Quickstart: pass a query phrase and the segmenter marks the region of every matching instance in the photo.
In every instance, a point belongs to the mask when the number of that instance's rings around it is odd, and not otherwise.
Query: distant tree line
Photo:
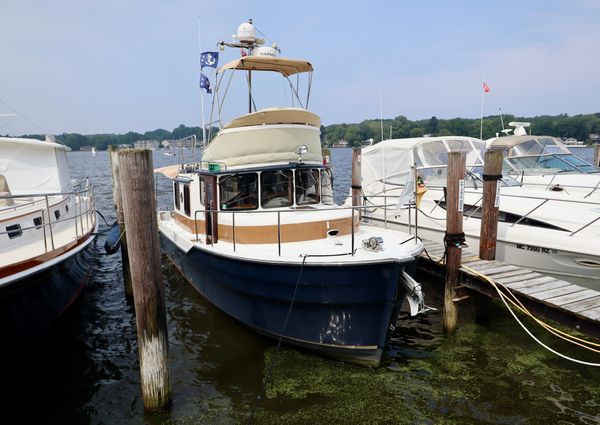
[[[109,145],[132,145],[139,140],[157,140],[160,142],[164,140],[178,140],[192,135],[196,135],[198,142],[202,142],[202,131],[201,127],[187,127],[182,124],[171,131],[160,129],[144,132],[146,133],[129,132],[125,134],[103,134],[83,135],[76,133],[65,133],[56,135],[57,139],[74,150],[79,150],[83,147],[94,147],[98,150],[103,150],[107,149]],[[38,134],[22,135],[21,137],[44,139],[45,135]],[[218,129],[213,127],[212,134],[214,136]]]
[[[439,119],[434,116],[429,119],[412,121],[403,116],[398,116],[393,119],[370,119],[357,124],[335,124],[327,126],[321,126],[321,138],[324,145],[330,146],[341,140],[345,140],[349,146],[359,146],[362,142],[372,138],[374,143],[381,141],[383,122],[383,139],[398,138],[420,137],[425,135],[436,136],[466,136],[480,138],[480,119],[453,118],[449,119]],[[483,139],[494,137],[502,131],[502,120],[505,128],[509,128],[508,123],[514,121],[530,122],[531,135],[545,135],[564,138],[572,137],[585,142],[590,142],[590,134],[600,134],[600,113],[582,115],[570,116],[563,114],[555,116],[517,117],[513,115],[504,115],[501,120],[500,115],[483,117]]]
[[[396,138],[420,137],[425,135],[436,136],[447,136],[451,135],[476,137],[480,136],[480,120],[463,118],[439,119],[434,116],[429,119],[412,121],[403,116],[398,116],[393,119],[369,119],[356,124],[334,124],[327,126],[321,126],[321,140],[325,146],[330,146],[341,140],[348,142],[348,146],[360,146],[361,142],[372,138],[374,143],[381,141],[381,130],[383,122],[383,139]],[[571,137],[589,143],[589,134],[600,134],[600,113],[570,116],[563,114],[555,116],[518,117],[508,114],[503,116],[504,125],[507,129],[510,121],[523,121],[531,123],[530,129],[532,134],[543,135],[565,138]],[[201,127],[188,127],[182,124],[171,131],[159,129],[143,133],[131,132],[124,134],[103,134],[83,135],[75,133],[65,133],[56,136],[60,141],[76,151],[85,146],[94,147],[98,150],[105,150],[110,145],[118,145],[123,144],[132,145],[139,140],[178,140],[195,134],[198,141],[202,141]],[[499,115],[483,117],[483,139],[493,137],[502,130],[502,121]],[[44,135],[34,134],[21,136],[43,139]],[[213,127],[211,133],[213,138],[218,129]]]

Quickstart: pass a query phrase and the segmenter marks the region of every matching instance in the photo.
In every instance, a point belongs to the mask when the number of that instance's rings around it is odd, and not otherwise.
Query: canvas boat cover
[[[0,137],[0,175],[4,176],[6,186],[12,195],[67,192],[72,189],[66,156],[66,151],[70,149],[63,145],[48,140],[44,141],[33,139]]]
[[[174,164],[176,165],[171,165],[159,168],[154,169],[153,172],[161,174],[170,179],[175,179],[180,172],[182,167],[178,164]]]
[[[226,124],[222,129],[259,125],[282,124],[289,124],[310,125],[319,128],[321,123],[319,116],[307,110],[299,108],[267,108],[259,111],[244,115],[233,120]]]
[[[227,167],[241,167],[271,164],[282,164],[298,161],[298,146],[305,145],[309,151],[302,155],[302,160],[307,163],[322,163],[322,155],[320,137],[320,118],[312,112],[296,108],[272,108],[245,115],[234,120],[222,129],[211,143],[204,149],[202,161],[221,163]]]
[[[483,165],[486,147],[485,142],[475,138],[456,136],[448,136],[446,137],[429,137],[386,140],[376,144],[362,149],[361,170],[363,192],[368,195],[380,194],[385,188],[384,184],[403,185],[413,180],[411,168],[416,165],[417,170],[438,167],[447,167],[448,153],[452,151],[465,152],[467,167],[479,167]]]

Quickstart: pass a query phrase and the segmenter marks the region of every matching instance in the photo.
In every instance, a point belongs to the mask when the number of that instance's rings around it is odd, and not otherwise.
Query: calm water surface
[[[487,325],[474,324],[474,302],[460,303],[460,326],[455,334],[447,336],[442,332],[440,311],[416,318],[402,316],[395,329],[384,366],[378,369],[360,368],[285,348],[278,354],[272,381],[267,385],[266,394],[257,411],[253,423],[274,424],[600,424],[600,371],[568,362],[540,349],[516,324],[500,304],[489,305],[490,321]],[[213,308],[163,259],[168,318],[173,406],[169,412],[144,413],[141,394],[133,307],[124,300],[119,255],[103,255],[104,236],[98,238],[94,277],[78,302],[44,339],[21,356],[1,362],[0,423],[63,424],[243,424],[254,406],[276,343],[254,333]],[[90,176],[94,183],[99,209],[110,223],[114,220],[107,153],[71,152],[68,158],[74,176]],[[351,149],[332,149],[337,203],[349,193]],[[536,330],[542,341],[572,356],[599,363],[600,357],[564,345]],[[441,292],[439,284],[423,276],[428,305],[441,308]],[[170,203],[169,182],[161,177],[158,187],[160,205],[167,208]],[[176,158],[154,152],[155,167],[176,162]]]

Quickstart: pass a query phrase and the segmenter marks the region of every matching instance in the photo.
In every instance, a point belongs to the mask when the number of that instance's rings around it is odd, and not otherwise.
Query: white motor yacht
[[[47,329],[49,325],[71,305],[85,285],[92,262],[92,257],[88,248],[94,239],[97,228],[92,188],[88,185],[73,185],[69,174],[66,155],[67,147],[56,142],[52,136],[43,141],[35,139],[0,137],[0,333],[4,341],[0,346],[0,353],[21,349],[24,343],[31,342]]]
[[[557,138],[548,136],[528,135],[524,129],[529,123],[511,123],[515,128],[513,135],[498,137],[486,141],[489,150],[501,150],[505,156],[504,165],[504,172],[512,176],[525,186],[555,192],[561,192],[565,195],[600,201],[600,169],[573,154],[564,143]]]
[[[446,229],[445,190],[448,153],[452,151],[463,151],[466,156],[466,168],[464,202],[464,231],[468,245],[478,251],[481,219],[483,162],[486,146],[480,139],[449,136],[390,140],[362,149],[362,189],[366,205],[387,204],[386,208],[374,206],[365,211],[365,217],[385,227],[409,230],[418,220],[418,236],[442,243]],[[501,181],[496,259],[555,276],[600,291],[600,203],[577,197],[568,197],[565,193],[533,189],[522,186],[516,180],[505,176]],[[414,168],[424,184],[419,193],[415,207],[410,208],[397,203],[407,194],[414,192]]]
[[[198,291],[221,310],[255,331],[297,346],[358,364],[378,365],[391,329],[406,298],[415,314],[423,307],[420,287],[410,275],[424,246],[408,233],[360,223],[358,210],[334,205],[330,165],[324,162],[320,140],[320,117],[307,110],[308,98],[300,99],[298,77],[307,74],[309,94],[313,68],[309,61],[278,57],[278,49],[259,45],[250,21],[239,26],[237,42],[221,44],[242,49],[244,56],[227,63],[218,69],[214,94],[217,106],[223,104],[222,94],[226,93],[231,75],[241,74],[244,80],[256,84],[260,77],[272,75],[282,77],[299,106],[256,109],[257,95],[249,85],[248,113],[228,122],[205,148],[201,162],[167,167],[161,170],[173,180],[173,210],[158,213],[161,247]],[[220,84],[227,80],[226,89]]]

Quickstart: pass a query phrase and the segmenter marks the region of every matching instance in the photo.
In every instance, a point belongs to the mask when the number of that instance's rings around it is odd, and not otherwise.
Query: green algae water
[[[475,322],[476,304],[473,298],[459,303],[459,326],[454,334],[444,335],[441,322],[442,284],[427,276],[420,276],[428,304],[440,310],[413,318],[403,313],[392,334],[383,366],[375,369],[357,367],[286,347],[276,351],[276,341],[264,338],[221,313],[202,298],[164,258],[163,273],[166,291],[173,405],[168,412],[144,413],[141,392],[133,307],[124,300],[119,255],[107,256],[100,251],[104,240],[99,237],[94,277],[78,301],[45,338],[15,358],[0,360],[2,422],[8,424],[245,424],[254,409],[254,424],[600,424],[600,369],[568,362],[544,350],[524,332],[500,303],[488,303],[485,308],[489,319],[485,325]],[[99,152],[91,165],[88,152],[73,152],[68,155],[73,174],[90,174],[98,192],[97,204],[110,223],[114,218],[110,188],[110,170],[105,152]],[[350,149],[332,149],[337,202],[344,198],[350,184]],[[600,356],[563,343],[541,331],[529,319],[521,319],[545,343],[567,355],[588,361],[600,362]],[[159,204],[169,204],[168,182],[159,182]],[[155,153],[156,167],[173,160]],[[264,396],[257,400],[264,382]],[[271,361],[275,364],[269,377]]]

